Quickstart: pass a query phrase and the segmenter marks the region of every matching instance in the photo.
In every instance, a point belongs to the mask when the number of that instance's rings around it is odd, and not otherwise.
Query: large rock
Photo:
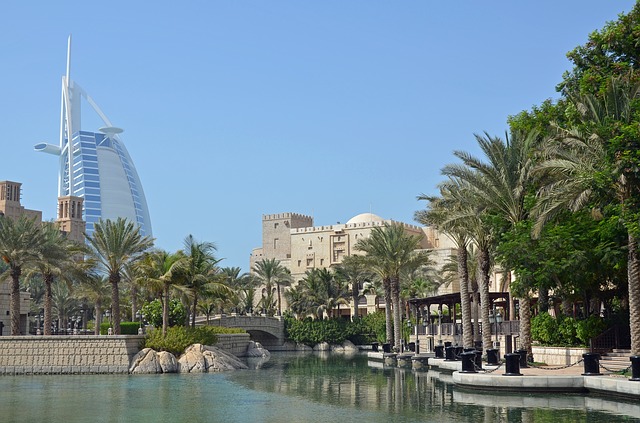
[[[178,360],[178,368],[181,373],[199,373],[221,371],[226,370],[245,369],[248,367],[234,356],[216,347],[210,346],[205,346],[201,344],[195,344],[188,347],[183,354]]]
[[[350,341],[349,340],[345,340],[342,345],[343,348],[345,352],[355,352],[359,351],[358,347]]]
[[[162,368],[158,360],[158,356],[156,352],[150,348],[145,348],[137,353],[133,360],[129,370],[130,373],[135,374],[151,374],[162,373]]]
[[[246,356],[249,357],[270,357],[270,352],[267,350],[263,348],[261,344],[253,341],[250,341],[247,347]]]
[[[178,370],[178,364],[175,356],[171,353],[164,351],[160,351],[162,352],[157,353],[158,361],[163,373],[176,373]]]
[[[313,348],[314,351],[328,351],[331,349],[330,345],[326,342],[321,342],[323,343],[316,344]]]

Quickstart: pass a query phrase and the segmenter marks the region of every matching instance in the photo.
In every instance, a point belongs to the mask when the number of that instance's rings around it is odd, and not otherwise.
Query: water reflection
[[[490,422],[568,422],[607,418],[605,413],[616,414],[620,418],[640,419],[640,405],[575,394],[546,396],[542,395],[515,395],[483,393],[459,389],[453,385],[451,374],[432,371],[415,371],[408,369],[386,367],[374,362],[367,363],[367,358],[362,355],[346,356],[328,353],[285,355],[274,354],[269,362],[262,364],[261,376],[244,371],[230,376],[231,380],[242,384],[250,389],[300,397],[307,400],[366,411],[381,412],[417,421],[425,419],[442,422],[457,421]]]

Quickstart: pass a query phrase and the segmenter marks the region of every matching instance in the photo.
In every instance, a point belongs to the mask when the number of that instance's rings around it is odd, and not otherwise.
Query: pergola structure
[[[411,308],[420,310],[419,316],[425,316],[424,310],[428,310],[427,316],[431,316],[431,307],[437,304],[437,315],[442,316],[443,306],[447,306],[450,316],[450,320],[453,324],[456,320],[456,304],[461,304],[461,298],[460,293],[453,293],[423,298],[419,298],[409,299],[408,302]],[[503,310],[503,316],[509,316],[509,292],[489,292],[490,302],[490,309],[493,310],[494,306]],[[470,294],[470,299],[473,304],[473,296]]]

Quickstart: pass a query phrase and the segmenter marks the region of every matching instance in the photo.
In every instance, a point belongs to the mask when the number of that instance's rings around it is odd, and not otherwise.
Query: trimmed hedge
[[[140,327],[140,322],[120,322],[121,330],[121,335],[137,335]],[[111,327],[111,323],[108,321],[101,323],[100,328],[100,335],[108,335],[108,328]]]
[[[314,320],[310,318],[306,318],[302,320],[298,320],[289,315],[285,315],[285,334],[286,338],[295,342],[312,346],[322,342],[326,342],[330,344],[340,344],[346,340],[350,341],[357,345],[367,344],[378,340],[384,340],[385,336],[385,325],[384,314],[380,313],[374,313],[352,321],[346,320],[341,318],[321,320]]]

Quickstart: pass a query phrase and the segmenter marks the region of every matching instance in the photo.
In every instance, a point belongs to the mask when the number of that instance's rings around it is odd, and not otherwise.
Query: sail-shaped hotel
[[[62,77],[62,87],[60,137],[58,146],[45,143],[36,144],[35,150],[59,156],[58,197],[83,198],[84,208],[79,201],[78,206],[73,212],[82,215],[86,223],[86,233],[91,236],[95,223],[100,219],[115,219],[121,217],[136,223],[139,227],[142,235],[152,236],[151,224],[147,205],[141,182],[133,163],[120,136],[122,129],[115,127],[90,96],[74,81],[70,78],[70,61],[71,37],[69,37],[68,45],[66,75]],[[81,123],[81,101],[86,101],[105,124],[96,132],[83,130]],[[57,215],[63,214],[61,209]]]

